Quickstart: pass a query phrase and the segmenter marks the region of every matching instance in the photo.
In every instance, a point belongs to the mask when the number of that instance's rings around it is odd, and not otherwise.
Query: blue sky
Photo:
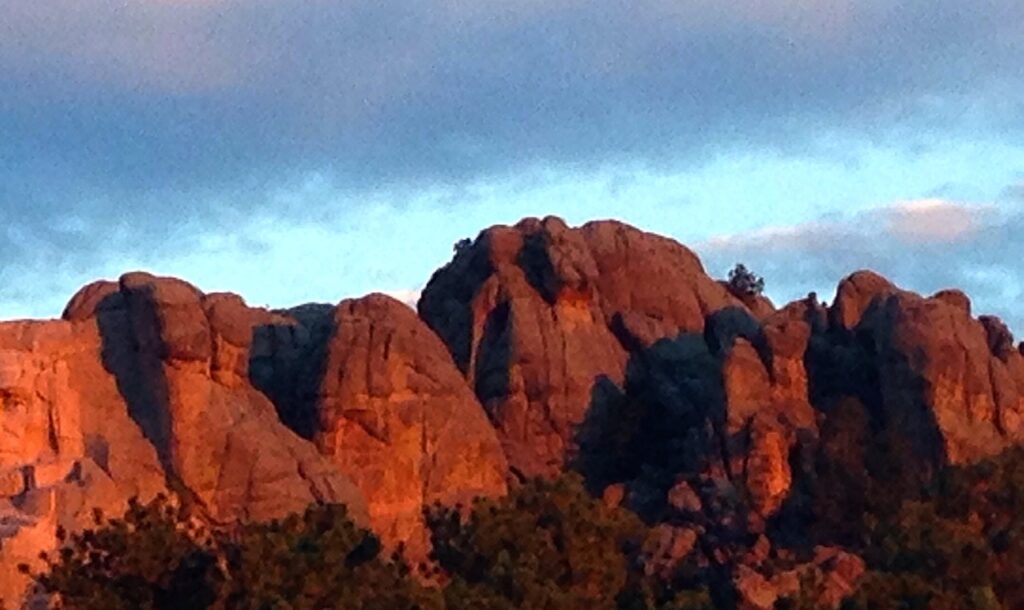
[[[0,319],[57,316],[68,297],[83,283],[138,268],[185,277],[204,289],[237,291],[254,304],[278,306],[339,299],[376,290],[412,293],[450,256],[453,241],[493,224],[554,213],[576,224],[595,218],[617,218],[676,238],[698,251],[712,275],[722,275],[739,260],[765,276],[770,296],[781,302],[814,290],[828,297],[843,274],[871,267],[923,293],[958,285],[973,295],[976,312],[996,312],[1024,333],[1024,309],[1018,308],[1024,277],[1024,103],[1024,5],[1016,0],[683,0],[327,1],[317,0],[0,0]]]

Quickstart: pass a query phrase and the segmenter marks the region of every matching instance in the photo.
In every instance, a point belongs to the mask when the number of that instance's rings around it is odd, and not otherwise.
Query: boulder
[[[865,562],[859,557],[841,549],[830,547],[815,547],[812,560],[787,568],[779,566],[764,565],[759,569],[745,565],[737,566],[733,582],[738,596],[737,607],[742,610],[772,610],[781,599],[801,596],[816,607],[833,610],[839,608],[843,600],[854,592],[866,570]]]

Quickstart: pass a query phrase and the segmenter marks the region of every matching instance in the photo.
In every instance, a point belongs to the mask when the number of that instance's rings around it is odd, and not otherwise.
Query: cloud
[[[1016,306],[1024,295],[1024,271],[1016,263],[1024,254],[1019,235],[1024,233],[1024,214],[1018,209],[1000,209],[992,205],[976,205],[940,200],[926,200],[897,203],[849,215],[828,217],[791,226],[766,228],[752,233],[716,237],[696,246],[711,271],[722,273],[739,260],[766,278],[769,294],[782,303],[814,291],[821,295],[832,295],[839,280],[855,270],[866,268],[877,271],[904,288],[927,294],[949,287],[963,288],[972,298],[977,313],[997,313],[1019,331],[1024,333],[1024,316]]]
[[[706,240],[701,246],[713,252],[748,249],[754,247],[773,252],[805,251],[814,249],[836,247],[837,243],[855,238],[866,239],[874,237],[883,242],[910,247],[949,244],[969,240],[985,227],[997,209],[990,205],[971,205],[939,199],[921,199],[900,202],[864,210],[849,216],[832,215],[798,224],[786,226],[769,226],[747,233],[720,235]]]
[[[1024,201],[1024,182],[1010,186],[1006,188],[1003,194],[1004,198]]]
[[[388,196],[397,214],[412,193],[440,186],[456,192],[468,185],[546,170],[585,174],[607,167],[673,172],[756,150],[813,156],[821,139],[914,149],[956,130],[1021,142],[1024,81],[1018,67],[1024,44],[1024,5],[1014,0],[983,0],[964,11],[961,0],[820,0],[744,0],[545,1],[255,0],[0,0],[0,223],[1,283],[10,287],[40,273],[92,275],[117,263],[179,256],[200,247],[205,235],[235,234],[255,216],[302,224],[324,218],[357,217],[367,200]],[[329,181],[339,195],[318,200],[281,194],[302,191],[313,176]],[[443,211],[470,206],[455,198],[437,208]]]
[[[30,3],[0,0],[6,19],[0,30],[0,91],[5,99],[2,119],[8,158],[22,169],[27,158],[85,181],[116,182],[133,189],[275,181],[299,171],[329,171],[345,182],[374,185],[383,180],[449,180],[546,163],[591,164],[623,157],[661,163],[752,140],[768,147],[800,147],[807,138],[831,129],[884,132],[907,116],[964,117],[969,105],[997,104],[994,87],[1021,85],[1016,63],[1024,36],[1024,7],[1013,0],[989,0],[966,12],[958,0],[902,2],[897,10],[882,0],[775,1],[643,0],[637,3],[520,0],[476,3],[448,0],[418,3],[383,1],[216,0],[205,2],[70,0]],[[987,105],[981,113],[989,123],[1001,119]],[[999,113],[1015,118],[1018,105]]]
[[[985,220],[986,213],[991,213],[993,209],[979,206],[968,207],[955,203],[938,199],[927,199],[899,203],[872,214],[883,221],[883,231],[905,242],[940,243],[949,243],[963,241],[975,236]]]
[[[422,289],[400,289],[396,290],[383,291],[385,294],[398,300],[415,310],[421,297]]]

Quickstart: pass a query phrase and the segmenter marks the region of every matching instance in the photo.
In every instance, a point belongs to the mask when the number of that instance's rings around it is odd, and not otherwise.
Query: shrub
[[[728,287],[731,293],[739,298],[749,298],[758,296],[762,294],[765,286],[764,279],[748,270],[746,266],[738,262],[728,275]]]
[[[471,515],[465,518],[458,510],[436,507],[428,514],[436,560],[452,579],[445,592],[447,608],[454,610],[485,608],[497,610],[520,609],[609,610],[619,608],[707,608],[705,592],[660,593],[671,600],[656,600],[655,585],[644,578],[638,560],[639,546],[647,531],[636,515],[624,509],[610,507],[588,494],[579,475],[566,475],[554,481],[533,480],[512,491],[507,498],[477,501]]]
[[[351,522],[343,505],[313,505],[302,514],[267,523],[243,526],[230,543],[224,545],[229,576],[225,607],[231,610],[261,610],[267,608],[287,608],[291,610],[310,610],[328,608],[343,610],[384,610],[440,607],[438,596],[422,588],[412,579],[405,564],[397,558],[381,558],[381,544],[374,535]]]
[[[413,580],[402,561],[380,558],[380,544],[371,533],[353,524],[342,505],[313,505],[306,512],[268,523],[245,525],[233,531],[209,532],[161,497],[147,506],[133,501],[125,517],[110,521],[99,520],[97,528],[71,537],[55,556],[47,558],[48,572],[35,577],[41,593],[56,594],[57,607],[79,610],[167,610],[215,608],[219,610],[311,610],[315,609],[364,610],[440,609],[440,594],[426,590]]]
[[[49,571],[35,577],[38,588],[45,593],[60,595],[56,607],[86,610],[154,610],[209,607],[218,596],[224,575],[218,563],[212,540],[207,532],[161,496],[147,506],[133,500],[123,518],[107,521],[97,513],[97,528],[66,538],[61,531],[58,537],[67,544],[54,555],[45,557]]]

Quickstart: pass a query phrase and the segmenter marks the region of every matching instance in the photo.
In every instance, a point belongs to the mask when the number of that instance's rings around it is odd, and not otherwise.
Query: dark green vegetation
[[[395,608],[437,608],[436,594],[416,584],[401,563],[382,557],[376,538],[353,524],[342,506],[314,506],[304,513],[266,524],[247,525],[231,532],[211,532],[161,499],[147,505],[133,504],[123,518],[101,523],[97,529],[73,536],[57,557],[49,558],[50,572],[35,578],[42,591],[60,594],[62,608],[89,610],[253,609],[309,610],[326,608],[380,610]]]
[[[68,538],[64,549],[49,559],[49,571],[35,578],[42,591],[61,594],[63,608],[87,610],[207,608],[228,609],[546,609],[712,609],[710,592],[695,578],[658,579],[646,573],[641,548],[650,529],[635,515],[592,498],[577,477],[570,475],[553,482],[536,481],[519,487],[505,499],[478,502],[468,516],[455,509],[435,508],[428,513],[435,549],[434,586],[423,585],[399,559],[383,553],[374,535],[352,524],[342,506],[318,506],[283,520],[226,531],[211,531],[163,500],[149,505],[133,504],[124,518],[100,521],[97,528]],[[863,555],[870,569],[857,592],[842,604],[846,610],[976,610],[1024,608],[1024,449],[972,467],[947,469],[919,493],[907,494],[888,487],[875,488],[858,525],[843,532],[851,549]],[[804,594],[778,602],[777,608],[815,610],[815,582],[807,581]]]
[[[843,537],[856,533],[861,540],[852,540],[849,546],[864,557],[869,569],[856,593],[844,601],[841,610],[1012,610],[1024,607],[1024,449],[1014,448],[993,459],[972,466],[947,468],[920,490],[910,490],[883,483],[869,484],[859,517],[836,532]],[[777,607],[795,610],[817,609],[808,593],[779,603]]]
[[[436,557],[441,569],[452,576],[444,594],[448,609],[528,609],[598,610],[620,608],[662,608],[695,609],[708,607],[706,593],[699,591],[668,592],[643,574],[639,551],[647,529],[635,515],[623,509],[611,508],[589,496],[576,476],[568,476],[553,482],[537,481],[521,488],[505,499],[479,502],[468,519],[461,518],[456,510],[435,509],[430,518]]]
[[[948,469],[918,497],[898,504],[899,508],[890,515],[868,516],[867,530],[868,540],[864,553],[871,571],[856,595],[845,603],[846,608],[861,610],[979,610],[1024,608],[1024,450],[1017,447],[992,460],[968,467]]]
[[[161,501],[148,505],[134,504],[123,518],[101,522],[97,528],[71,537],[59,555],[49,558],[49,572],[35,577],[42,591],[61,594],[63,608],[89,610],[210,608],[225,609],[475,609],[539,609],[665,608],[692,609],[709,608],[706,595],[696,590],[671,595],[643,574],[638,552],[647,528],[630,512],[608,507],[588,495],[578,478],[570,476],[551,483],[536,481],[522,486],[503,500],[478,502],[470,516],[461,516],[458,511],[436,508],[430,512],[436,556],[435,578],[443,586],[425,587],[397,557],[385,556],[373,534],[354,525],[341,506],[318,506],[284,520],[246,526],[232,532],[212,532],[196,524],[184,512]]]
[[[763,278],[753,273],[743,263],[737,263],[733,269],[729,271],[727,285],[730,291],[739,298],[759,296],[763,293],[765,286],[765,282]]]

